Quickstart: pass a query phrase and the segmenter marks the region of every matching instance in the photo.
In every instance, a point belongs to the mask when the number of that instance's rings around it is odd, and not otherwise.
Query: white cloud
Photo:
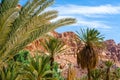
[[[81,26],[86,26],[92,28],[99,28],[110,29],[111,27],[103,23],[95,21],[79,21],[77,24]]]
[[[71,26],[82,26],[94,28],[100,28],[109,29],[112,27],[110,26],[103,21],[101,21],[100,22],[99,17],[102,17],[104,19],[105,16],[111,15],[120,14],[120,6],[107,5],[93,6],[84,6],[76,5],[72,5],[68,4],[70,5],[61,5],[54,7],[50,7],[49,10],[57,10],[59,13],[59,17],[57,19],[68,17],[76,18],[78,22],[75,24]],[[95,17],[97,17],[97,19],[92,19]]]
[[[88,15],[94,15],[98,14],[96,15],[109,14],[120,14],[120,6],[107,5],[93,6],[86,6],[74,5],[68,4],[70,5],[60,5],[53,8],[53,7],[51,8],[59,11],[61,15],[71,14],[75,14]]]
[[[99,21],[97,21],[91,20],[93,21],[89,20],[86,20],[86,19],[79,16],[78,17],[74,16],[59,16],[59,17],[53,20],[53,21],[64,18],[76,18],[77,19],[77,23],[69,26],[80,26],[94,28],[99,28],[106,29],[110,29],[111,27],[107,25],[103,22]]]

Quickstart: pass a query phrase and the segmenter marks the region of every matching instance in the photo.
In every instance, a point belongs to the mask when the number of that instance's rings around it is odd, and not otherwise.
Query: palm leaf
[[[54,0],[35,0],[29,1],[20,9],[16,8],[18,0],[11,0],[13,1],[6,0],[2,0],[0,10],[0,35],[0,62],[1,64],[13,57],[17,52],[21,50],[27,45],[36,39],[43,36],[44,35],[48,32],[57,28],[63,26],[75,23],[76,22],[75,19],[71,18],[67,18],[58,20],[53,22],[51,20],[57,17],[57,11],[45,11],[47,12],[43,11],[52,4],[53,4]]]

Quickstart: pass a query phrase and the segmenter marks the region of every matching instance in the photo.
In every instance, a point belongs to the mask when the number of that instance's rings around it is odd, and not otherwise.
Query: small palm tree
[[[65,44],[59,39],[53,37],[49,37],[49,39],[46,39],[44,43],[42,43],[42,44],[45,49],[49,54],[51,58],[50,59],[51,64],[50,62],[51,67],[51,71],[53,68],[54,58],[57,54],[61,53],[66,49],[64,48],[63,48]]]
[[[50,69],[50,57],[45,55],[44,56],[36,55],[35,56],[30,58],[30,60],[29,64],[25,65],[23,71],[24,72],[20,75],[22,75],[22,79],[33,80],[48,80],[52,78],[48,75],[53,74],[53,73]]]
[[[98,50],[97,52],[98,48],[102,47],[102,42],[104,37],[102,35],[101,36],[99,31],[95,29],[91,29],[87,28],[85,31],[85,29],[81,30],[81,33],[77,32],[77,33],[79,40],[83,42],[84,43],[84,47],[77,53],[77,60],[78,66],[82,65],[81,66],[82,69],[87,68],[88,74],[88,80],[91,80],[90,73],[91,69],[95,68],[98,62],[98,52],[99,54]]]
[[[106,61],[105,64],[107,68],[106,71],[106,79],[104,80],[110,80],[110,69],[113,65],[113,62],[111,61]]]
[[[116,68],[118,69],[114,69],[116,70],[112,73],[114,73],[114,78],[116,78],[116,80],[119,80],[120,78],[120,68]]]
[[[61,19],[54,21],[50,21],[52,20],[58,16],[58,12],[54,10],[45,11],[46,8],[53,4],[54,0],[28,0],[28,2],[23,6],[21,8],[17,7],[18,5],[19,0],[1,0],[0,7],[0,64],[1,64],[0,66],[11,58],[18,52],[23,49],[26,45],[30,43],[36,39],[42,36],[48,32],[57,28],[61,26],[63,26],[75,23],[75,19],[71,18],[67,18]]]
[[[96,70],[92,70],[91,73],[92,80],[102,80],[100,78],[101,76],[104,72],[100,69],[94,69]]]

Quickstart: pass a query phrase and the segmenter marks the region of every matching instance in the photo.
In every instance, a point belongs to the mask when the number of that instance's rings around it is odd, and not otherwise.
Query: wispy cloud
[[[104,23],[102,23],[98,21],[93,21],[81,20],[83,21],[78,21],[77,25],[82,26],[84,26],[92,28],[100,28],[108,29],[112,28]]]
[[[77,23],[72,25],[69,26],[80,26],[84,27],[97,28],[107,29],[111,29],[112,28],[104,23],[105,22],[94,20],[88,20],[84,18],[79,16],[77,17],[73,15],[71,16],[59,16],[59,17],[55,19],[56,20],[64,18],[68,18],[68,17],[72,18],[76,18],[77,19]],[[53,20],[53,21],[54,21],[55,20]]]
[[[69,4],[67,5],[60,5],[53,8],[51,8],[57,10],[61,13],[60,14],[64,15],[62,14],[66,15],[67,14],[75,14],[88,15],[94,15],[99,14],[97,15],[110,14],[120,14],[120,6],[115,6],[107,4],[109,5],[92,6],[85,6],[75,5]]]
[[[75,24],[71,26],[84,26],[94,28],[99,28],[110,29],[111,27],[110,25],[105,23],[104,21],[100,21],[99,18],[95,19],[93,18],[98,16],[103,18],[104,20],[104,16],[113,15],[120,14],[120,6],[107,5],[93,6],[87,6],[73,5],[70,4],[66,5],[61,5],[54,7],[50,7],[49,10],[55,10],[59,11],[59,15],[60,15],[57,19],[68,17],[72,17],[77,19],[78,22]]]

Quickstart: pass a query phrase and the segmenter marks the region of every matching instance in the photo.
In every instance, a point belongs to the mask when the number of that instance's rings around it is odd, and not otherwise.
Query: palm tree
[[[105,64],[107,68],[106,71],[106,79],[104,80],[110,80],[110,69],[113,65],[113,62],[111,61],[106,61]]]
[[[101,76],[104,72],[100,69],[95,69],[91,71],[91,76],[93,80],[100,80]]]
[[[95,29],[91,29],[87,28],[85,31],[85,29],[81,29],[81,33],[77,32],[78,37],[80,41],[83,41],[81,42],[85,45],[84,46],[77,54],[77,60],[78,66],[82,65],[81,66],[82,69],[87,68],[88,74],[87,73],[88,77],[88,80],[91,80],[90,71],[94,68],[95,68],[98,62],[98,52],[99,54],[98,50],[97,52],[98,48],[102,47],[102,42],[104,37],[102,35],[101,36],[99,31]]]
[[[112,73],[115,75],[113,75],[116,80],[119,80],[120,78],[120,68],[119,68],[115,69],[116,70]]]
[[[45,43],[42,43],[42,44],[45,49],[49,54],[51,58],[50,59],[51,64],[50,62],[51,67],[51,71],[53,68],[54,58],[57,54],[61,53],[65,50],[64,45],[65,45],[60,39],[52,37],[49,37],[49,39],[47,39],[43,42]]]
[[[41,56],[39,55],[35,55],[34,57],[30,57],[29,59],[29,63],[23,67],[23,74],[22,72],[20,78],[22,78],[24,80],[24,79],[27,80],[48,80],[52,79],[49,75],[54,73],[50,70],[50,57],[46,55]]]
[[[65,18],[54,21],[50,21],[53,19],[57,17],[58,16],[58,12],[54,10],[45,11],[46,8],[53,4],[54,0],[28,0],[28,2],[23,6],[21,8],[17,7],[18,5],[19,0],[1,0],[0,11],[0,63],[1,65],[7,61],[15,55],[18,51],[22,50],[25,46],[33,41],[39,37],[41,37],[48,32],[57,28],[61,26],[63,26],[75,23],[76,22],[74,18]]]

